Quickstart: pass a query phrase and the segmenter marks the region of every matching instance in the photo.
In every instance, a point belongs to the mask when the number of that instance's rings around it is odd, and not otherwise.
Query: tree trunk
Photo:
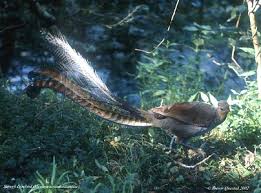
[[[261,99],[261,52],[258,37],[257,32],[257,28],[255,14],[254,6],[255,2],[254,0],[247,0],[248,9],[248,13],[250,22],[250,26],[252,34],[252,39],[255,52],[255,59],[257,66],[257,78],[258,94],[258,98]]]

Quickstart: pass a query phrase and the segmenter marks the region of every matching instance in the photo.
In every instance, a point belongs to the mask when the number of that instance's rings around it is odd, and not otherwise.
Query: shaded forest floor
[[[207,155],[214,154],[209,160],[193,169],[185,168],[176,163],[176,161],[192,165],[202,160],[197,155],[190,152],[188,158],[183,148],[178,146],[171,154],[166,153],[170,138],[163,130],[152,128],[145,129],[139,128],[127,128],[115,125],[91,115],[76,104],[47,90],[38,98],[33,101],[24,95],[18,97],[8,92],[1,86],[0,95],[0,128],[0,176],[1,186],[8,185],[53,185],[74,186],[80,189],[71,189],[67,192],[209,192],[213,192],[215,188],[245,188],[249,192],[260,191],[260,168],[261,164],[260,145],[260,112],[257,108],[260,103],[253,99],[256,94],[253,87],[246,93],[237,96],[241,101],[241,108],[232,108],[232,112],[224,124],[215,130],[209,135],[190,141],[196,146],[200,146],[201,142],[206,142],[205,149]],[[19,192],[18,189],[1,189],[5,192]],[[50,192],[64,192],[64,190],[49,189]],[[29,192],[30,189],[21,189],[20,192]],[[43,190],[31,192],[48,192]]]

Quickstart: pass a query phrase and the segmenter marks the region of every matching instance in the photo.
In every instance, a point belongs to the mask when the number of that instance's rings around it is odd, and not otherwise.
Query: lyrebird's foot
[[[201,157],[205,158],[206,156],[206,152],[201,148],[199,148],[196,150],[199,155],[201,155]]]
[[[172,153],[172,149],[171,149],[167,151],[166,154],[171,154]]]
[[[195,149],[191,149],[188,151],[188,155],[194,157],[200,157],[205,158],[206,156],[206,154],[204,150],[200,148],[193,148]]]
[[[175,151],[174,148],[169,148],[171,147],[167,148],[166,146],[166,154],[170,154]]]

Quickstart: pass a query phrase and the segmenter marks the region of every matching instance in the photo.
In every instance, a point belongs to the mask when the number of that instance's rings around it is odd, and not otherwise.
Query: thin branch
[[[179,0],[177,0],[173,13],[168,27],[167,31],[169,31],[172,23],[177,10],[178,4],[179,4]]]
[[[30,3],[32,11],[34,11],[39,18],[44,20],[49,26],[47,27],[54,25],[55,25],[56,21],[56,18],[52,15],[43,7],[41,5],[37,0],[30,0]]]
[[[215,154],[212,154],[210,155],[202,160],[202,161],[199,162],[194,165],[187,165],[178,161],[174,161],[174,163],[175,163],[182,167],[189,169],[193,169],[200,165],[204,163],[214,155]]]
[[[165,40],[166,38],[166,34],[165,36],[160,42],[157,46],[156,46],[150,51],[143,50],[141,49],[135,49],[135,51],[138,51],[143,52],[148,54],[153,53],[157,48],[158,50],[159,45],[160,47],[161,45]],[[170,30],[171,25],[174,19],[174,17],[176,13],[179,2],[179,0],[177,0],[175,7],[173,11],[172,16],[170,22],[166,31],[169,32]]]
[[[236,47],[235,45],[232,46],[231,59],[234,62],[227,67],[231,68],[238,76],[243,73],[243,69],[241,67],[238,63],[236,59],[235,60],[235,55]],[[241,17],[241,13],[240,13],[237,19],[235,27],[237,28],[235,29],[238,29],[240,22]]]
[[[232,46],[232,50],[231,57],[232,60],[238,69],[239,68],[241,71],[242,69],[240,65],[239,65],[235,58],[235,53],[236,47],[234,46]],[[238,72],[235,73],[240,74]]]
[[[135,9],[134,9],[125,17],[121,20],[114,24],[108,25],[104,25],[107,27],[111,29],[112,28],[117,26],[122,25],[125,23],[127,23],[133,19],[133,15],[142,7],[145,5],[138,5],[140,6],[136,6]]]
[[[20,23],[22,24],[19,24],[8,26],[4,28],[1,30],[0,29],[0,34],[6,31],[12,30],[16,30],[21,28],[25,26],[25,23]]]
[[[147,54],[153,53],[157,48],[158,50],[158,48],[165,40],[165,36],[157,46],[152,49],[154,50],[148,51],[140,49],[135,49],[135,51],[138,51],[143,52]]]
[[[55,106],[60,104],[60,102],[56,102],[54,103],[53,103],[48,106],[47,106],[36,114],[35,116],[34,114],[34,119],[38,118],[39,117],[49,109],[55,107]]]
[[[249,12],[253,12],[254,13],[258,10],[261,5],[261,1],[260,3],[259,0],[251,0],[252,6],[251,10],[247,11]]]

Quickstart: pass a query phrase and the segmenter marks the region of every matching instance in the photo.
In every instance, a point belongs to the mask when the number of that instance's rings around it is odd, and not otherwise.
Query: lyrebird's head
[[[230,111],[230,107],[227,101],[223,100],[222,100],[218,102],[217,111],[218,114],[222,120],[226,118],[227,115]]]

